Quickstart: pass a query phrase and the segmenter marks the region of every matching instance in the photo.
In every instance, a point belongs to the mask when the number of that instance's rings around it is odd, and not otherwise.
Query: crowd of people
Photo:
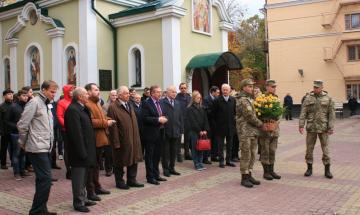
[[[164,91],[156,85],[144,89],[142,97],[133,89],[123,86],[111,91],[106,102],[101,99],[98,84],[90,83],[83,87],[68,85],[63,86],[62,95],[58,101],[53,101],[60,87],[53,81],[44,81],[35,97],[30,87],[24,87],[15,94],[9,88],[3,92],[4,102],[0,105],[1,157],[1,169],[7,169],[7,151],[9,154],[15,180],[19,181],[35,172],[36,179],[36,189],[30,214],[57,214],[47,211],[47,203],[52,183],[57,179],[52,178],[51,170],[62,168],[56,164],[57,159],[64,160],[66,171],[65,177],[72,181],[73,206],[76,211],[89,212],[89,206],[95,205],[97,201],[102,201],[100,195],[107,195],[111,192],[103,188],[99,179],[99,170],[104,169],[108,177],[114,175],[115,187],[126,190],[134,187],[140,188],[145,186],[137,180],[138,164],[145,160],[147,184],[158,185],[167,181],[166,177],[177,176],[181,174],[176,168],[176,161],[192,160],[196,171],[206,171],[206,166],[216,162],[220,168],[236,167],[236,162],[240,162],[240,171],[242,176],[241,185],[250,188],[261,183],[252,174],[258,144],[260,148],[260,160],[264,170],[263,178],[267,180],[280,179],[280,175],[275,172],[274,167],[279,131],[279,127],[274,131],[266,131],[263,123],[256,114],[252,99],[262,93],[259,89],[254,89],[254,82],[250,79],[243,79],[240,84],[241,92],[236,92],[227,84],[211,87],[208,94],[203,100],[200,92],[194,91],[189,95],[186,83],[181,83],[178,88],[179,94],[176,86],[168,86]],[[322,84],[316,83],[313,92],[306,97],[300,119],[299,132],[303,132],[306,121],[308,133],[306,160],[309,166],[305,176],[311,176],[312,154],[317,134],[321,133],[320,138],[324,154],[323,161],[326,167],[325,177],[331,178],[329,153],[327,147],[327,132],[332,133],[333,118],[322,120],[323,127],[316,126],[311,112],[316,110],[311,105],[318,105],[317,99],[320,98],[320,110],[326,102],[330,116],[332,100],[322,90]],[[264,94],[276,96],[276,81],[267,79]],[[211,139],[211,150],[199,150],[196,146],[200,138]],[[161,163],[162,173],[159,167]]]

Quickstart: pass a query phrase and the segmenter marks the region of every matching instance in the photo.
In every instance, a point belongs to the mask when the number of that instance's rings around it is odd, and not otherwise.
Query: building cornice
[[[323,37],[332,36],[338,36],[343,34],[340,32],[331,32],[329,33],[323,33],[315,34],[301,35],[295,36],[281,37],[269,38],[269,42],[283,41],[288,40],[304,39],[311,38]]]
[[[223,30],[227,31],[231,31],[235,30],[233,28],[233,24],[225,21],[221,21],[223,22],[220,22],[220,29]]]
[[[308,4],[318,3],[323,2],[327,2],[332,0],[293,0],[295,1],[281,2],[282,3],[267,4],[265,5],[265,9],[272,9],[288,7],[292,6],[296,6]]]
[[[62,37],[63,37],[65,33],[65,29],[63,28],[53,28],[51,29],[50,29],[46,31],[49,37],[50,36],[51,38]]]
[[[139,5],[147,3],[145,1],[137,0],[106,0],[104,1],[120,5],[132,7],[135,6],[139,6]]]
[[[167,6],[169,7],[165,7],[158,9],[158,10],[140,14],[131,16],[118,18],[119,19],[110,20],[113,24],[116,27],[120,27],[124,26],[138,23],[142,22],[149,21],[166,17],[175,17],[180,18],[186,15],[186,9],[182,8],[183,7],[171,6]]]
[[[16,38],[12,38],[12,39],[5,40],[5,41],[10,48],[12,47],[16,47],[19,41],[20,40]]]

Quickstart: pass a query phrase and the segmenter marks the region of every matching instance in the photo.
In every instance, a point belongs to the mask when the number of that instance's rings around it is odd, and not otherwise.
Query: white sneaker
[[[63,160],[63,155],[59,155],[59,160]]]

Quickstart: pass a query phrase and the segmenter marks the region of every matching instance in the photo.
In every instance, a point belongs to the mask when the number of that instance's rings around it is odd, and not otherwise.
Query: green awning
[[[187,65],[185,70],[189,70],[199,68],[204,68],[206,69],[212,67],[218,68],[224,66],[225,66],[230,70],[236,70],[241,69],[243,68],[241,63],[237,56],[231,52],[222,52],[218,53],[213,53],[197,55],[198,56],[193,57]]]

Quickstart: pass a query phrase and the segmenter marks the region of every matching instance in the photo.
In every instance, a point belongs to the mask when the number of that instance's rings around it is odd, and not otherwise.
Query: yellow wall
[[[131,46],[138,44],[143,46],[145,54],[145,86],[150,86],[156,84],[161,86],[163,81],[163,77],[162,44],[162,25],[161,18],[157,20],[149,21],[143,23],[131,25],[123,27],[118,28],[118,40],[119,54],[118,58],[119,70],[119,85],[128,85],[129,80],[128,73],[128,52]]]
[[[359,41],[354,40],[349,42],[340,43],[341,40],[352,38],[360,38],[360,31],[348,32],[345,31],[345,14],[349,13],[360,12],[360,4],[342,7],[338,13],[335,10],[337,1],[327,1],[323,2],[288,7],[269,9],[267,15],[269,35],[270,78],[278,80],[278,95],[282,98],[287,93],[292,94],[295,103],[300,103],[302,96],[307,92],[312,91],[312,82],[316,79],[322,79],[325,83],[324,87],[337,102],[346,102],[346,78],[359,76],[360,62],[347,62],[347,44],[359,44]],[[328,28],[323,28],[323,13],[327,14],[338,14],[334,18],[334,24]],[[329,47],[336,55],[333,61],[328,62],[324,60],[324,48]],[[298,69],[303,69],[304,73],[304,77],[299,76]]]
[[[17,66],[18,72],[17,70],[18,82],[18,88],[24,87],[24,71],[29,72],[30,65],[24,65],[24,58],[26,49],[28,45],[34,42],[40,44],[43,54],[41,60],[43,63],[43,69],[40,76],[44,78],[40,80],[40,85],[43,80],[51,79],[52,63],[51,42],[51,38],[47,35],[46,30],[49,29],[49,25],[43,23],[39,21],[33,26],[28,22],[25,28],[20,31],[17,36],[19,38],[19,42],[17,48]],[[25,84],[26,85],[30,85],[30,82]]]
[[[181,61],[182,81],[186,81],[186,72],[185,70],[186,66],[191,59],[193,57],[199,54],[218,52],[222,52],[222,39],[220,30],[219,25],[220,19],[216,8],[212,7],[212,35],[210,36],[203,34],[196,33],[192,31],[192,14],[191,1],[185,1],[183,6],[187,11],[186,16],[181,19]]]

